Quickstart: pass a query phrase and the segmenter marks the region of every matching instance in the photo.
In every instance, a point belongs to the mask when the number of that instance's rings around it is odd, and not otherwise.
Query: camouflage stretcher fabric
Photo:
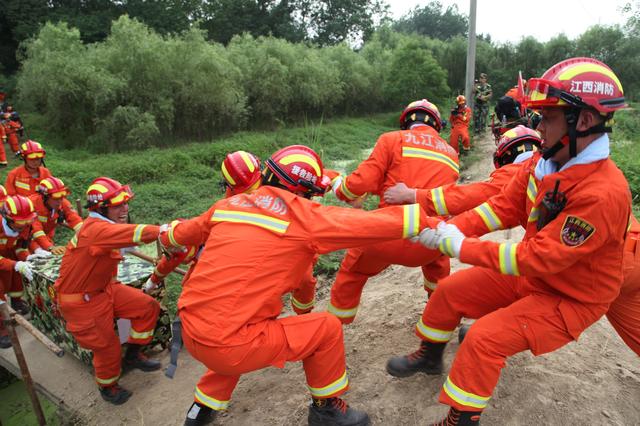
[[[66,331],[65,322],[53,301],[55,296],[54,284],[58,276],[62,256],[54,256],[47,259],[34,259],[31,263],[33,267],[34,277],[32,282],[24,282],[24,286],[26,298],[32,309],[30,322],[68,353],[72,354],[86,364],[91,364],[92,353],[80,347],[70,333]],[[125,259],[120,263],[118,271],[118,280],[124,284],[140,289],[153,271],[154,266],[147,262],[130,255],[125,255]],[[160,345],[163,349],[169,345],[171,337],[171,321],[168,311],[162,303],[165,293],[164,287],[151,295],[161,303],[161,310],[151,345]]]

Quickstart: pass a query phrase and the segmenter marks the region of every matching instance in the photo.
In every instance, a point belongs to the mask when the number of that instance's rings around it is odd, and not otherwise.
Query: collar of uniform
[[[533,156],[534,152],[535,151],[526,151],[528,152],[524,152],[518,155],[513,162],[515,164],[523,163],[524,161],[528,160]]]
[[[19,233],[18,231],[15,231],[9,227],[7,221],[5,220],[7,219],[3,217],[2,220],[2,225],[5,235],[7,235],[9,237],[16,237],[20,234]]]
[[[106,221],[110,223],[115,223],[115,222],[111,220],[96,212],[91,211],[88,215],[89,217],[101,220]]]
[[[563,167],[559,168],[557,162],[540,158],[536,166],[535,173],[536,178],[540,180],[546,175],[565,170],[573,166],[593,163],[605,159],[609,157],[609,139],[606,133],[596,139],[583,150],[575,157],[569,160]]]

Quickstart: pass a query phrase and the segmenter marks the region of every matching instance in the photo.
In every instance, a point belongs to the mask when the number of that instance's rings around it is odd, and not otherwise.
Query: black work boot
[[[100,393],[102,397],[105,401],[109,402],[115,405],[120,405],[124,403],[129,399],[132,394],[133,393],[123,388],[116,383],[116,384],[106,387],[100,387]]]
[[[30,309],[27,303],[21,298],[11,298],[11,306],[16,312],[22,316],[29,314],[30,310]]]
[[[0,335],[0,348],[5,349],[12,347],[12,343],[9,335]]]
[[[218,412],[198,402],[194,402],[189,409],[185,421],[184,426],[197,426],[206,425],[212,422],[215,418]]]
[[[426,341],[422,341],[419,349],[413,353],[405,356],[392,357],[387,363],[386,369],[389,374],[396,377],[407,377],[411,376],[417,372],[421,372],[431,375],[437,375],[442,373],[443,367],[443,360],[442,362],[443,353],[446,343],[434,343]]]
[[[161,365],[160,361],[155,360],[149,358],[141,352],[141,345],[133,344],[129,344],[125,355],[123,364],[126,369],[131,369],[136,368],[146,372],[154,371],[160,369]]]
[[[340,398],[335,397],[326,399],[313,399],[309,408],[308,421],[308,426],[366,426],[370,425],[370,420],[367,412],[356,410],[351,408]]]
[[[439,422],[430,424],[429,426],[480,426],[480,418],[481,412],[460,411],[452,407],[451,407],[447,416],[440,421]]]

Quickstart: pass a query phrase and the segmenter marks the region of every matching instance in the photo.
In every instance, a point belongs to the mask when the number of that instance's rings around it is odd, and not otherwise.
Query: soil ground
[[[528,352],[516,355],[509,360],[494,395],[482,418],[482,425],[640,425],[640,359],[621,340],[604,317],[585,332],[580,339],[551,354],[535,357]],[[396,379],[386,373],[384,367],[388,357],[413,351],[419,344],[412,330],[424,307],[425,297],[419,269],[394,266],[368,282],[356,322],[345,328],[345,341],[351,389],[345,397],[352,406],[369,411],[374,425],[397,426],[426,425],[444,415],[448,409],[436,401],[445,376],[418,375],[405,379]],[[47,352],[22,331],[21,337],[33,378],[78,417],[78,424],[99,425],[181,425],[192,398],[194,385],[205,369],[183,350],[175,379],[169,380],[160,372],[149,373],[133,372],[122,377],[121,384],[135,392],[128,403],[117,408],[100,400],[89,369],[70,356],[60,359]],[[226,426],[269,425],[306,426],[308,396],[300,363],[290,363],[282,370],[271,368],[245,375],[241,379],[229,409],[213,423]],[[463,182],[484,180],[493,168],[491,157],[495,145],[488,135],[477,142],[475,149],[481,153],[481,159],[464,172]],[[496,240],[520,240],[523,230],[514,229],[495,233],[487,237]],[[320,279],[318,292],[319,310],[325,309],[331,281]],[[450,366],[459,344],[453,340],[445,353],[446,367]],[[0,362],[14,362],[12,351],[0,350]],[[168,363],[168,353],[159,354],[164,364]],[[454,270],[467,267],[454,262]]]

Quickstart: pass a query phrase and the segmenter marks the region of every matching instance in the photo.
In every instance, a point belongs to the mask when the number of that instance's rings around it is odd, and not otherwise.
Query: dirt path
[[[640,425],[640,365],[638,357],[626,347],[604,318],[584,333],[579,343],[573,343],[552,354],[535,358],[529,352],[512,357],[503,372],[500,383],[482,419],[484,425]],[[414,351],[418,344],[413,328],[424,307],[425,294],[421,287],[420,269],[392,267],[368,282],[356,322],[344,329],[351,388],[347,396],[349,403],[368,411],[375,425],[395,426],[424,425],[440,418],[448,408],[435,402],[445,376],[431,377],[420,375],[402,380],[391,377],[383,370],[388,356]],[[90,372],[71,357],[56,359],[24,335],[25,347],[34,378],[49,389],[82,417],[82,424],[101,425],[182,425],[186,408],[191,404],[193,388],[204,368],[183,351],[175,380],[169,380],[159,372],[146,374],[135,372],[124,376],[121,383],[135,392],[128,404],[115,408],[98,398]],[[268,425],[306,425],[308,397],[301,365],[294,362],[282,370],[271,368],[242,376],[229,409],[214,424],[227,426]],[[485,179],[493,167],[490,155],[495,146],[489,137],[478,142],[477,148],[485,153],[483,160],[473,164],[464,174],[465,182]],[[325,308],[331,282],[321,280],[318,293],[319,309]],[[496,232],[487,238],[520,240],[522,230]],[[458,347],[454,340],[445,353],[446,365],[449,366]],[[0,351],[0,357],[7,358],[8,351]],[[454,262],[454,269],[466,267]],[[163,363],[169,362],[164,352]]]

